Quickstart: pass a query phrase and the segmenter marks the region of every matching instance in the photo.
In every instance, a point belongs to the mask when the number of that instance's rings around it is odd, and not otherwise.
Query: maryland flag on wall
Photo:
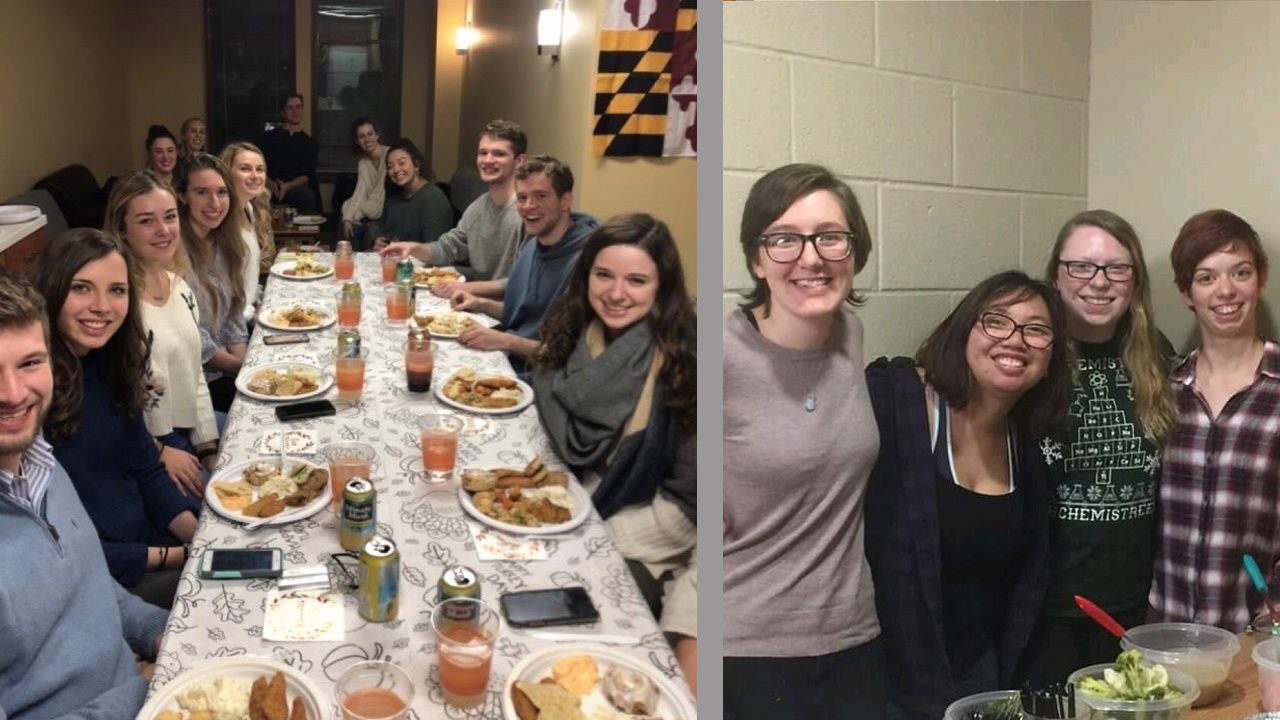
[[[593,136],[593,154],[597,156],[696,156],[696,0],[605,0],[598,65]]]

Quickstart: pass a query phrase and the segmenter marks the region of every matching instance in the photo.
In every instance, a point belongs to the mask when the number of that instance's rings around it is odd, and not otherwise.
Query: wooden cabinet
[[[44,243],[44,227],[39,227],[0,253],[0,265],[18,274],[30,277],[34,270],[36,262]]]

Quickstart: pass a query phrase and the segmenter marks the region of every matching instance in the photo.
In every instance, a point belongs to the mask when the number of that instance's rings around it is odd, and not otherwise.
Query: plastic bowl
[[[1176,669],[1167,668],[1170,683],[1184,693],[1181,697],[1174,699],[1143,701],[1132,701],[1109,699],[1086,693],[1079,689],[1079,681],[1086,677],[1102,678],[1104,670],[1114,667],[1112,663],[1089,666],[1076,671],[1069,676],[1068,681],[1076,686],[1077,706],[1092,708],[1091,720],[1179,720],[1189,717],[1192,704],[1199,696],[1199,689],[1194,678]]]
[[[1015,690],[1006,690],[981,693],[964,697],[950,704],[945,711],[944,720],[963,720],[973,711],[988,709],[992,706],[1011,701],[1016,702],[1020,701],[1020,692]]]
[[[1144,659],[1176,669],[1192,676],[1200,689],[1200,696],[1192,706],[1197,707],[1214,703],[1221,693],[1233,659],[1240,649],[1240,644],[1235,634],[1213,626],[1191,623],[1153,623],[1129,629],[1126,638],[1120,641],[1124,650],[1135,649],[1142,651]]]
[[[1261,690],[1263,707],[1266,712],[1280,712],[1280,636],[1259,642],[1252,651],[1252,657],[1258,669],[1259,685]]]

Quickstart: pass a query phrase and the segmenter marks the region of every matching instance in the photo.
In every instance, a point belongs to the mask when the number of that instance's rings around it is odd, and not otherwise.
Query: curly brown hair
[[[56,391],[45,421],[45,435],[53,444],[75,433],[79,426],[77,417],[83,397],[82,363],[59,331],[58,319],[77,272],[87,264],[115,253],[123,258],[128,269],[128,310],[121,326],[99,352],[106,356],[105,369],[110,385],[109,392],[113,403],[131,413],[141,413],[146,397],[144,375],[149,359],[149,349],[144,329],[138,295],[142,282],[140,272],[127,248],[118,240],[100,230],[89,228],[75,228],[65,232],[44,246],[38,260],[34,284],[46,300],[48,321],[51,330],[50,347]]]
[[[595,317],[588,298],[588,280],[597,255],[606,247],[623,244],[636,246],[645,251],[655,263],[658,271],[658,289],[653,308],[647,320],[664,359],[659,378],[666,404],[687,426],[693,424],[696,413],[696,336],[697,322],[694,306],[687,292],[678,252],[668,226],[648,214],[627,214],[614,217],[597,228],[584,243],[580,257],[571,272],[565,293],[551,308],[540,327],[541,345],[533,357],[533,364],[540,370],[553,370],[564,366],[589,322]]]

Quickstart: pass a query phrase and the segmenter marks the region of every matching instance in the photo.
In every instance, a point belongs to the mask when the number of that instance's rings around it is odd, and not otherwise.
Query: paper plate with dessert
[[[278,718],[290,720],[328,720],[330,703],[313,681],[292,667],[270,659],[250,656],[240,656],[213,660],[183,671],[155,692],[137,715],[138,720],[217,720],[221,718]]]
[[[458,409],[476,413],[494,415],[520,412],[530,405],[534,398],[533,389],[522,380],[497,373],[482,373],[468,366],[456,371],[436,387],[435,394],[442,402]]]
[[[206,504],[218,514],[233,521],[269,525],[281,525],[307,518],[328,507],[332,497],[330,478],[327,469],[309,462],[289,459],[285,471],[281,470],[277,459],[241,463],[219,471],[206,486]]]
[[[696,720],[696,710],[686,691],[651,667],[623,652],[603,645],[587,644],[558,644],[529,655],[513,668],[503,694],[504,717],[522,720],[538,720],[542,718],[589,718],[596,720]]]

